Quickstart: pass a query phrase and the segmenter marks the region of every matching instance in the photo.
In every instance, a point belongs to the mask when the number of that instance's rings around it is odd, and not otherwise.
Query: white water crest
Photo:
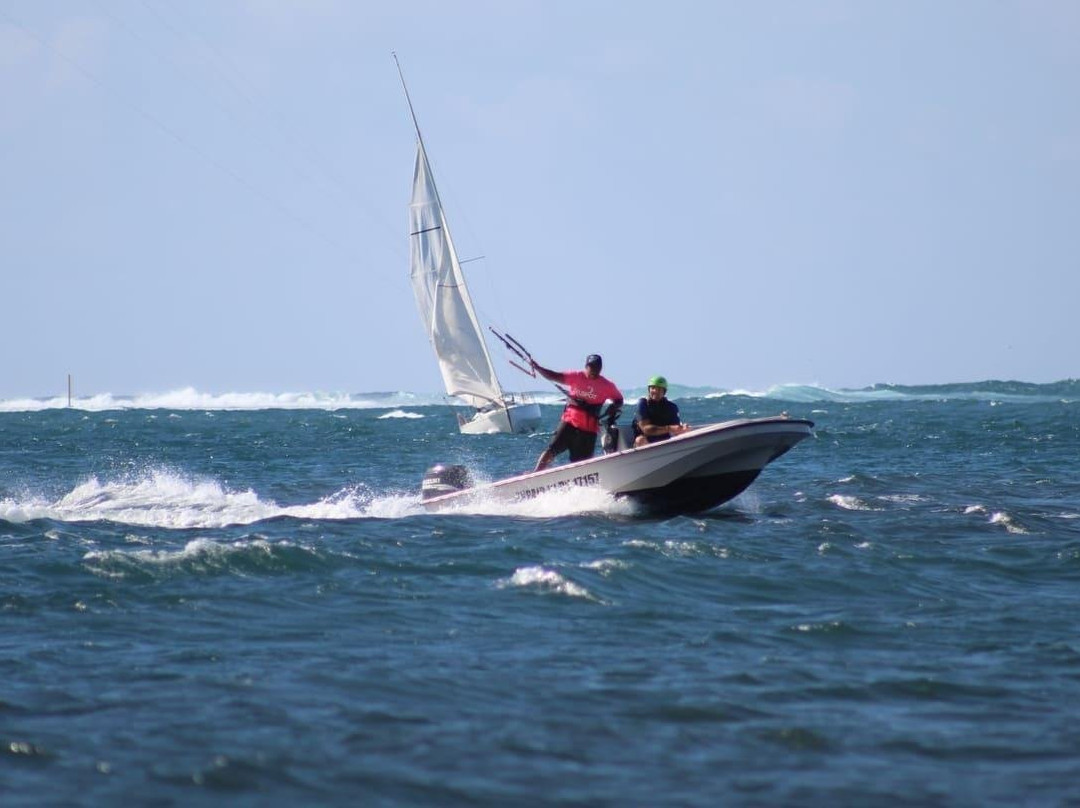
[[[165,469],[156,469],[132,478],[102,481],[94,475],[54,502],[38,497],[0,499],[0,519],[13,522],[47,519],[65,522],[107,521],[138,526],[180,529],[224,527],[230,525],[245,525],[282,516],[306,519],[336,520],[368,517],[371,494],[359,488],[348,488],[311,504],[283,506],[269,499],[262,499],[252,490],[229,490],[215,480],[194,478]]]
[[[542,594],[554,594],[599,602],[599,600],[584,587],[576,583],[557,571],[540,566],[530,566],[517,569],[509,578],[498,581],[496,585],[499,588],[512,588],[530,590]]]
[[[868,511],[883,510],[880,508],[874,507],[857,497],[849,495],[832,494],[825,499],[840,508],[845,510],[860,511]]]
[[[399,409],[397,409],[379,416],[378,417],[380,420],[385,419],[418,419],[426,417],[423,414],[411,412]]]
[[[215,541],[207,538],[200,538],[189,541],[180,549],[94,550],[87,552],[83,557],[84,561],[95,562],[122,560],[137,561],[147,565],[166,566],[182,562],[199,561],[216,561],[252,551],[268,553],[278,547],[287,547],[298,546],[288,541],[271,542],[264,539],[255,539],[232,542]]]
[[[28,397],[0,400],[0,412],[34,412],[67,408],[90,412],[149,409],[190,410],[321,410],[464,406],[462,402],[439,393],[402,391],[349,393],[325,391],[305,392],[202,392],[190,386],[164,392],[151,392],[128,395],[107,392],[73,397],[69,403],[66,396]],[[992,382],[908,386],[880,385],[856,389],[826,387],[816,383],[782,383],[759,390],[741,388],[725,389],[715,386],[695,386],[672,384],[667,396],[674,400],[736,398],[766,399],[797,404],[822,403],[859,403],[879,401],[923,401],[974,400],[996,405],[1002,402],[1075,402],[1078,396],[1076,380],[1046,385]],[[532,400],[541,405],[561,405],[566,401],[561,394],[546,389],[523,392]],[[629,403],[646,394],[647,388],[623,385],[622,389]]]
[[[993,525],[1001,525],[1010,533],[1015,534],[1026,535],[1029,531],[1021,525],[1010,515],[1004,512],[994,512],[990,517],[989,522]]]
[[[256,411],[261,410],[329,410],[445,406],[455,402],[448,402],[445,396],[427,393],[393,392],[360,393],[356,394],[337,392],[297,392],[275,393],[251,392],[204,393],[189,387],[167,392],[126,395],[104,393],[86,397],[76,397],[71,400],[70,409],[92,412],[147,409]],[[32,412],[69,408],[67,397],[50,397],[0,400],[0,412]]]
[[[737,389],[708,392],[704,389],[669,390],[669,398],[696,397],[707,398],[747,397],[800,404],[821,403],[863,403],[885,401],[931,402],[953,400],[980,401],[995,407],[1003,402],[1022,403],[1055,402],[1068,403],[1077,400],[1074,392],[1063,393],[1052,386],[1029,385],[1024,390],[1013,390],[1010,382],[992,383],[913,386],[876,385],[857,389],[825,387],[817,384],[777,384],[762,390]]]

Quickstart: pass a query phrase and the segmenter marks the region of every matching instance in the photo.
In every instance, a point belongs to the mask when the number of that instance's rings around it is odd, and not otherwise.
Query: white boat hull
[[[549,491],[576,486],[596,487],[616,497],[629,497],[651,513],[689,513],[707,510],[738,496],[755,480],[765,466],[812,434],[812,421],[776,417],[755,419],[739,419],[697,428],[684,434],[637,449],[629,448],[585,460],[474,487],[455,488],[441,484],[432,473],[441,467],[431,470],[424,481],[423,506],[434,511],[463,504],[471,499],[508,500],[533,498]]]
[[[463,416],[459,416],[459,426],[461,433],[474,435],[498,433],[507,433],[528,434],[536,431],[541,422],[541,413],[539,405],[535,403],[510,404],[504,408],[477,411],[473,418],[466,420]]]

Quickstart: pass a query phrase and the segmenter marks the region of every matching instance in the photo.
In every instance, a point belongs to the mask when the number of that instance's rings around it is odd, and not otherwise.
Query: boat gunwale
[[[632,447],[615,452],[601,454],[582,460],[539,471],[531,471],[495,481],[474,486],[438,496],[422,501],[425,508],[516,484],[529,477],[551,476],[571,470],[575,471],[612,458],[651,451],[669,451],[680,443],[696,440],[707,434],[722,431],[740,432],[752,428],[769,425],[788,425],[805,427],[805,431],[799,430],[805,438],[811,436],[814,422],[807,419],[778,416],[769,416],[761,418],[750,418],[736,419],[704,425],[665,440],[653,442],[641,447]]]

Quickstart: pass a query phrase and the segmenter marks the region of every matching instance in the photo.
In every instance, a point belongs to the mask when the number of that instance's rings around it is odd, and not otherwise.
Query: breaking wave
[[[520,589],[544,595],[556,595],[599,602],[598,598],[591,594],[588,589],[556,571],[542,566],[530,566],[517,569],[511,577],[498,581],[496,587],[504,589]]]
[[[447,406],[446,397],[435,394],[402,392],[348,393],[307,392],[269,393],[202,393],[190,387],[173,391],[128,396],[104,393],[87,397],[72,398],[71,409],[95,412],[117,410],[161,409],[172,410],[235,410],[244,411],[267,410],[328,410]],[[68,408],[67,397],[11,399],[0,401],[0,412],[39,411]]]
[[[1041,403],[1058,401],[1069,403],[1080,401],[1080,381],[1075,379],[1045,384],[1037,384],[1013,381],[988,381],[969,383],[930,385],[908,385],[876,384],[868,387],[855,389],[838,388],[832,389],[815,385],[793,384],[776,385],[761,391],[741,389],[726,391],[700,391],[698,395],[704,398],[747,397],[795,403],[863,403],[879,401],[930,401],[963,400],[1020,403]],[[690,387],[683,391],[684,397],[694,397]]]
[[[760,390],[740,388],[728,389],[712,386],[688,386],[673,384],[669,389],[669,398],[677,399],[743,397],[793,403],[858,403],[880,401],[924,401],[967,400],[1022,403],[1061,402],[1070,403],[1080,401],[1080,379],[1071,379],[1045,384],[996,380],[966,383],[927,385],[877,384],[859,389],[829,388],[814,384],[779,384]],[[401,408],[463,406],[458,402],[438,393],[396,392],[347,393],[340,392],[232,393],[204,393],[189,387],[168,392],[133,395],[100,394],[72,399],[70,408],[92,412],[114,410],[150,409],[187,410],[287,410],[392,409],[402,413],[386,417],[419,417]],[[69,408],[67,397],[57,396],[44,398],[21,398],[0,400],[0,412],[30,412]],[[533,391],[524,395],[542,405],[561,405],[565,399],[554,391]],[[629,401],[646,394],[645,388],[622,388]]]

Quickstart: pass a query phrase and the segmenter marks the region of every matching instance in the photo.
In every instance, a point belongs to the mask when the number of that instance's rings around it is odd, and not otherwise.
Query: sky
[[[1010,379],[1045,383],[1079,376],[1080,182],[1080,4],[1072,0],[684,2],[282,0],[0,0],[0,398],[63,395],[71,373],[77,394],[143,394],[189,388],[208,393],[438,391],[441,381],[408,284],[407,216],[416,140],[392,52],[402,65],[459,255],[482,322],[510,332],[549,368],[579,368],[588,353],[604,354],[606,375],[629,389],[660,373],[676,384],[745,391],[798,383],[834,388]],[[513,390],[542,388],[492,347],[503,383]]]

